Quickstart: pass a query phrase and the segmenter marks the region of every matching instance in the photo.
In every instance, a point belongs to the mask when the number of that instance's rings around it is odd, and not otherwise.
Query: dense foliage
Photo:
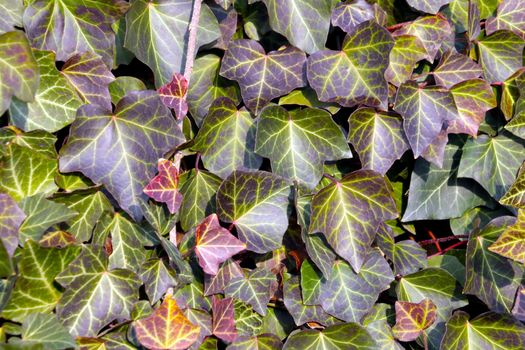
[[[525,349],[525,70],[525,1],[517,0],[243,0],[0,0],[0,348],[11,349],[282,349],[294,350],[391,349]]]

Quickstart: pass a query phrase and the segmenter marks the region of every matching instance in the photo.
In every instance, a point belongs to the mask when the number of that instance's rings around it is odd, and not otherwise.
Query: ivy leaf
[[[75,118],[77,109],[83,104],[78,96],[69,84],[67,79],[55,68],[55,53],[48,51],[33,50],[37,62],[40,74],[40,82],[34,100],[30,102],[25,102],[14,99],[10,108],[10,117],[13,124],[26,131],[41,129],[51,132],[57,131],[70,124]]]
[[[349,132],[348,139],[356,149],[359,154],[363,169],[368,169],[376,171],[384,176],[396,159],[401,158],[405,151],[409,149],[409,144],[402,128],[402,121],[399,116],[390,113],[377,111],[371,108],[360,108],[353,112],[349,118]]]
[[[515,0],[505,0],[498,4],[497,14],[495,17],[491,17],[486,20],[485,29],[488,36],[499,30],[507,30],[511,31],[525,39],[525,20],[522,15],[525,10],[525,6],[522,2]]]
[[[417,159],[411,177],[407,207],[402,219],[403,222],[432,219],[439,220],[452,218],[461,216],[467,210],[480,205],[487,204],[487,200],[482,188],[470,179],[458,179],[458,170],[461,157],[461,142],[457,139],[452,139],[446,147],[442,168],[432,164],[423,159]]]
[[[278,337],[273,334],[260,334],[262,335],[247,337],[238,337],[232,344],[228,345],[227,350],[237,350],[260,349],[282,349],[282,342]]]
[[[307,259],[301,263],[300,274],[300,287],[302,294],[302,299],[305,305],[316,305],[320,304],[320,296],[323,276],[317,268]]]
[[[17,203],[8,195],[4,193],[0,193],[0,239],[9,256],[13,256],[14,251],[18,245],[19,240],[18,235],[19,228],[26,216],[22,209],[18,207]]]
[[[515,224],[506,228],[503,232],[497,239],[488,249],[492,252],[521,263],[525,265],[525,211],[520,210]]]
[[[468,57],[459,53],[451,51],[447,51],[441,59],[439,64],[432,73],[433,76],[437,84],[445,87],[450,88],[454,85],[470,79],[474,79],[480,77],[482,73],[482,70],[480,66]],[[472,92],[476,92],[475,88]]]
[[[213,321],[213,334],[219,338],[229,343],[234,341],[237,337],[237,332],[235,324],[234,302],[233,298],[226,298],[220,299],[215,296],[212,299]]]
[[[277,288],[277,281],[274,275],[271,271],[264,269],[255,269],[240,277],[232,278],[229,282],[224,291],[225,297],[234,297],[252,306],[255,311],[261,315],[266,315],[267,309],[267,304],[276,288]]]
[[[306,86],[305,69],[306,57],[304,53],[293,47],[283,49],[266,53],[261,45],[256,41],[245,39],[239,39],[231,42],[222,60],[220,74],[225,77],[238,82],[245,105],[258,116],[262,108],[274,98],[284,95],[296,88]]]
[[[80,171],[96,183],[102,183],[107,189],[118,201],[121,206],[136,219],[142,216],[139,204],[141,192],[153,174],[155,162],[170,148],[180,144],[184,141],[184,137],[173,119],[169,110],[161,102],[156,92],[150,91],[131,92],[118,103],[114,113],[94,105],[87,105],[79,109],[77,118],[71,128],[69,142],[61,149],[59,162],[61,171],[65,172]]]
[[[235,171],[226,178],[219,188],[217,195],[217,212],[220,219],[225,222],[233,224],[237,231],[239,239],[246,244],[247,249],[259,253],[265,253],[279,248],[284,234],[288,226],[287,210],[291,189],[289,183],[280,177],[269,173],[260,171],[254,172]]]
[[[388,89],[384,74],[388,66],[388,58],[385,54],[390,52],[394,44],[393,40],[388,32],[382,27],[373,21],[368,21],[358,25],[352,34],[346,37],[343,43],[342,51],[325,50],[316,52],[309,57],[307,71],[309,83],[316,92],[320,100],[326,102],[335,102],[346,107],[351,107],[358,104],[364,104],[385,109]]]
[[[525,173],[524,168],[525,170],[523,163],[519,171],[516,179],[513,184],[505,194],[500,200],[500,204],[507,205],[519,208],[525,208]]]
[[[466,281],[463,293],[475,295],[488,305],[492,311],[502,313],[511,313],[512,307],[516,293],[524,275],[525,271],[525,267],[490,251],[489,248],[505,230],[509,226],[515,224],[515,218],[510,216],[504,216],[495,219],[488,224],[480,231],[474,231],[471,235],[467,246],[466,273]]]
[[[256,125],[249,112],[244,109],[238,110],[234,102],[230,98],[223,97],[215,100],[210,107],[208,114],[204,120],[201,128],[195,139],[193,149],[202,153],[202,157],[205,167],[215,174],[223,178],[227,177],[235,170],[256,170],[262,165],[262,158],[254,152],[255,143]],[[217,140],[224,140],[227,142],[217,142]]]
[[[111,109],[111,98],[109,90],[109,84],[116,80],[111,72],[98,55],[88,51],[82,54],[76,54],[67,60],[61,70],[62,74],[75,89],[85,103],[95,104],[107,109]]]
[[[247,246],[240,241],[227,230],[220,226],[218,218],[216,214],[212,214],[203,220],[195,229],[196,240],[195,251],[200,265],[207,274],[216,275],[218,272],[219,265],[230,258],[234,255],[244,250]]]
[[[289,112],[281,106],[271,105],[264,108],[261,113],[257,125],[257,136],[255,150],[258,154],[270,159],[273,172],[279,175],[305,185],[310,189],[314,189],[322,176],[322,168],[325,161],[336,160],[343,158],[351,158],[351,152],[342,132],[338,126],[332,119],[330,113],[319,109],[308,108]]]
[[[107,1],[99,0],[89,1],[83,0],[79,2],[69,0],[65,1],[59,0],[48,1],[44,0],[36,0],[29,3],[24,13],[24,27],[33,47],[56,52],[58,60],[63,61],[76,54],[89,51],[101,56],[107,66],[112,68],[115,49],[115,34],[111,26],[128,9],[128,4],[120,0],[113,0]]]
[[[323,309],[330,314],[347,322],[359,322],[364,315],[369,312],[382,291],[388,289],[389,285],[395,279],[387,262],[381,255],[378,250],[370,250],[368,254],[368,258],[364,263],[359,273],[355,273],[353,269],[345,262],[339,259],[334,265],[330,278],[323,282],[320,298]]]
[[[166,106],[170,108],[175,110],[175,114],[178,120],[183,119],[186,115],[188,111],[188,106],[185,98],[187,93],[188,87],[188,82],[182,74],[178,73],[174,73],[171,81],[161,86],[158,90],[161,100]]]
[[[416,158],[422,154],[439,134],[441,132],[443,125],[456,118],[458,112],[451,93],[447,90],[437,86],[421,88],[416,83],[411,81],[400,86],[396,97],[394,110],[402,115],[404,120],[404,129],[409,142]]]
[[[2,57],[0,64],[0,73],[3,79],[0,83],[0,114],[4,114],[11,102],[12,96],[15,96],[21,100],[26,102],[30,102],[34,100],[34,96],[39,85],[39,76],[37,63],[32,53],[32,51],[27,39],[23,32],[19,31],[12,31],[0,35],[0,57]],[[5,23],[3,20],[1,26]]]
[[[427,13],[434,14],[438,13],[439,9],[450,2],[450,0],[426,0],[422,1],[414,0],[407,0],[407,3],[413,8],[422,12]]]
[[[291,334],[284,345],[283,350],[305,349],[312,350],[369,350],[376,349],[376,344],[365,328],[356,323],[347,323],[345,324],[328,327],[321,331],[313,329],[304,330]]]
[[[395,43],[389,55],[389,65],[385,73],[385,77],[387,81],[396,86],[399,86],[411,78],[416,63],[426,58],[427,53],[422,43],[416,36],[410,35],[400,35],[394,37]]]
[[[158,173],[148,184],[144,189],[144,193],[158,202],[166,203],[171,214],[177,213],[181,205],[182,199],[182,195],[179,190],[180,162],[182,155],[180,154],[176,154],[174,162],[162,158],[158,160],[157,167]]]
[[[229,285],[229,281],[237,277],[242,277],[244,274],[243,270],[238,263],[231,259],[227,259],[221,266],[216,275],[210,275],[206,274],[204,279],[205,285],[204,295],[208,296],[214,294],[223,293],[225,288]]]
[[[525,142],[504,131],[496,137],[491,137],[487,135],[481,135],[475,139],[471,138],[465,143],[458,172],[458,177],[466,177],[474,179],[483,186],[488,193],[496,199],[500,199],[511,186],[522,163],[525,149]]]
[[[363,318],[362,323],[366,328],[367,332],[371,335],[375,342],[378,350],[402,350],[404,349],[394,338],[389,322],[389,314],[391,310],[390,305],[379,303],[374,305],[374,307],[370,313]]]
[[[289,2],[283,2],[276,0],[262,0],[265,4],[268,10],[270,27],[275,31],[285,36],[292,45],[309,54],[324,49],[327,38],[330,25],[330,18],[332,3],[330,0],[322,0],[318,1],[306,0],[293,0]]]
[[[179,289],[175,291],[174,297],[177,303],[180,307],[184,309],[189,308],[198,309],[208,311],[211,309],[211,304],[210,299],[204,295],[203,285],[199,279],[194,279],[190,283]]]
[[[418,303],[402,302],[396,301],[395,305],[396,311],[396,323],[392,330],[397,339],[406,342],[416,340],[424,330],[430,327],[436,321],[436,305],[434,305],[430,299],[425,299]]]
[[[517,293],[516,298],[513,309],[512,310],[512,315],[517,319],[523,322],[525,319],[525,288],[522,286],[520,286]]]
[[[134,326],[138,341],[144,346],[150,349],[156,350],[165,349],[172,349],[181,350],[186,349],[192,345],[196,341],[199,334],[200,328],[189,321],[177,305],[176,301],[169,295],[168,295],[157,309],[148,317],[135,321]]]
[[[5,0],[0,6],[0,11],[3,15],[3,19],[0,23],[0,34],[12,31],[16,25],[18,27],[23,27],[22,21],[22,17],[24,9],[23,2],[19,0]]]
[[[138,297],[138,289],[141,284],[140,280],[133,272],[122,269],[108,270],[108,257],[103,248],[95,245],[83,246],[81,254],[74,260],[56,277],[56,281],[66,288],[57,306],[56,312],[59,319],[73,336],[96,336],[101,329],[115,319],[129,319],[133,304]],[[87,319],[91,322],[81,322]]]
[[[65,327],[61,325],[54,314],[32,313],[23,320],[21,331],[22,341],[15,341],[16,338],[11,338],[10,341],[17,345],[32,347],[44,345],[45,349],[53,350],[57,350],[69,348],[74,348],[76,345],[74,340]]]
[[[476,137],[480,125],[484,120],[486,112],[491,109],[497,106],[496,98],[491,86],[487,82],[480,79],[474,79],[461,82],[453,86],[450,90],[458,111],[458,117],[450,122],[447,133],[465,133]]]
[[[67,267],[79,252],[79,248],[75,246],[71,246],[60,249],[54,248],[48,248],[40,247],[35,241],[30,240],[26,242],[19,265],[20,274],[16,281],[12,294],[2,313],[3,317],[19,322],[23,321],[31,314],[37,312],[42,312],[46,313],[53,310],[61,298],[62,293],[57,285],[53,283],[56,276]]]
[[[239,336],[237,339],[247,336],[254,336],[260,334],[262,331],[263,321],[263,317],[258,313],[254,311],[253,307],[239,300],[235,300],[235,314],[236,328]]]
[[[430,62],[433,62],[435,57],[443,42],[451,33],[452,29],[444,16],[435,15],[437,16],[427,16],[421,17],[411,22],[408,22],[393,33],[394,37],[401,35],[412,35],[418,38],[421,42],[427,53],[425,59]]]
[[[498,348],[512,350],[517,350],[525,347],[525,327],[511,317],[490,312],[484,313],[469,321],[469,315],[462,311],[458,311],[447,321],[447,330],[440,349],[447,350],[457,349],[459,348],[468,350],[481,349],[494,349]]]
[[[171,80],[174,73],[183,73],[185,64],[188,59],[187,54],[189,24],[193,7],[193,0],[177,0],[159,1],[133,0],[126,16],[126,33],[124,46],[135,54],[137,58],[148,65],[154,73],[157,88]],[[217,20],[208,6],[204,4],[201,9],[197,37],[196,52],[200,46],[210,43],[219,38],[220,32]]]
[[[367,251],[373,240],[378,226],[382,221],[397,218],[397,211],[390,190],[383,177],[374,171],[366,170],[359,170],[348,175],[341,180],[326,186],[313,197],[312,204],[312,213],[309,233],[322,232],[325,236],[328,242],[338,254],[350,263],[355,271],[359,271],[367,256]]]
[[[193,69],[191,79],[191,83],[188,90],[187,96],[187,100],[190,112],[197,125],[201,125],[204,118],[207,114],[212,102],[221,97],[230,97],[236,106],[240,101],[240,95],[238,85],[218,75],[221,63],[221,58],[213,54],[208,54],[203,56],[196,58]]]
[[[57,138],[52,134],[42,130],[37,130],[29,132],[23,132],[17,128],[12,126],[8,126],[0,129],[0,141],[5,147],[0,151],[0,155],[6,155],[9,148],[8,146],[12,144],[16,144],[25,148],[30,149],[36,153],[49,159],[53,159],[57,157],[57,153],[55,147],[55,143],[57,142]]]
[[[175,272],[160,259],[149,259],[141,267],[140,277],[145,286],[146,292],[151,303],[154,304],[166,293],[168,289],[174,287],[178,284],[176,278]]]
[[[379,24],[384,25],[386,21],[385,14],[378,4],[370,4],[364,0],[358,0],[354,1],[347,1],[339,3],[335,6],[332,12],[331,19],[332,24],[339,27],[349,34],[351,34],[358,25],[369,20],[376,20]]]
[[[147,89],[145,84],[141,80],[134,77],[126,76],[119,76],[109,85],[109,89],[111,97],[112,103],[116,106],[120,100],[128,93],[132,91],[139,91]]]
[[[485,79],[491,84],[505,81],[508,78],[520,68],[522,67],[522,60],[523,50],[525,46],[525,40],[510,31],[503,30],[495,32],[491,35],[478,40],[479,56],[479,61],[483,69]]]

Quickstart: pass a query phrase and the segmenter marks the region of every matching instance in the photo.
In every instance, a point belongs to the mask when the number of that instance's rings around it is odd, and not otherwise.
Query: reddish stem
[[[407,23],[400,23],[393,25],[386,28],[389,32],[393,32],[398,29],[404,26]]]
[[[446,242],[452,240],[458,239],[467,238],[470,236],[468,235],[453,235],[455,236],[451,236],[433,239],[419,241],[418,243],[421,245],[426,245],[433,244],[437,242]]]
[[[460,241],[448,247],[437,253],[433,254],[427,257],[429,257],[429,258],[434,256],[441,255],[453,249],[463,245],[468,242],[466,241]]]
[[[427,232],[428,234],[432,239],[433,240],[437,250],[439,251],[437,252],[441,252],[442,250],[440,246],[439,242],[433,233],[430,229],[427,229]]]

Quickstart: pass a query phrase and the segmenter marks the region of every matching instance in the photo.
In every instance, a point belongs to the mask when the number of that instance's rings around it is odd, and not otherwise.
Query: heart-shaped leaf
[[[416,340],[424,330],[430,327],[436,321],[436,305],[434,305],[430,299],[424,299],[419,303],[401,302],[397,301],[395,305],[396,311],[396,323],[392,330],[397,339],[406,342]]]
[[[162,102],[169,108],[174,109],[176,117],[180,120],[184,118],[188,111],[188,106],[186,100],[186,96],[188,88],[188,82],[186,78],[182,74],[178,73],[174,73],[171,81],[165,84],[158,89],[159,94]]]
[[[158,202],[166,203],[169,211],[173,214],[177,213],[181,205],[182,199],[183,199],[179,189],[180,166],[181,154],[176,154],[174,162],[164,159],[159,159],[157,165],[158,173],[148,184],[144,189],[144,193]]]
[[[505,230],[489,248],[489,250],[493,252],[518,262],[525,264],[525,211],[520,210],[515,224],[506,228]]]
[[[267,304],[271,297],[277,286],[277,281],[275,276],[271,271],[264,269],[255,269],[247,273],[240,277],[231,278],[223,293],[228,297],[234,297],[252,306],[255,311],[261,315],[266,315],[267,311]]]

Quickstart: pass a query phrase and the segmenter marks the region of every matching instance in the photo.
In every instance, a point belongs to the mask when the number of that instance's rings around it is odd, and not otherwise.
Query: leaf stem
[[[450,236],[439,238],[435,238],[427,240],[424,240],[417,242],[421,245],[426,245],[433,244],[436,242],[445,242],[456,239],[468,238],[470,236],[468,235],[453,235],[455,236]]]
[[[436,238],[432,231],[428,229],[427,228],[427,232],[429,236],[430,236],[438,251],[439,252],[441,252],[442,249],[441,248],[439,242]]]
[[[438,252],[427,257],[429,257],[429,258],[434,256],[441,255],[451,250],[467,243],[467,241],[460,241],[444,249],[440,252]]]
[[[326,173],[323,173],[323,177],[327,178],[328,179],[335,184],[338,184],[339,182],[336,178]]]
[[[198,173],[199,171],[199,164],[201,156],[200,152],[197,152],[196,156],[195,165],[195,172]]]
[[[193,7],[192,15],[188,30],[189,31],[188,46],[186,54],[186,60],[184,72],[184,76],[186,79],[189,86],[190,78],[192,73],[195,56],[196,52],[197,38],[197,34],[202,2],[201,0],[194,0]]]

